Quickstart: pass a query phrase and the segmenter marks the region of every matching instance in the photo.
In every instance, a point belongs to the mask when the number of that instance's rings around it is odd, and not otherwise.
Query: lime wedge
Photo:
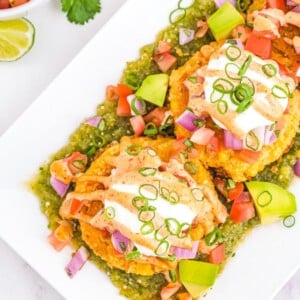
[[[0,21],[0,61],[14,61],[20,58],[26,54],[32,47],[34,43],[35,29],[32,23],[27,20],[23,18],[24,19],[19,19],[4,21]]]

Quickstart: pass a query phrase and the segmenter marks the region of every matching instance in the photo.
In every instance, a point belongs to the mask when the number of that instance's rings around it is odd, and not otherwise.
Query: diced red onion
[[[197,129],[192,135],[190,139],[193,143],[195,143],[199,145],[207,145],[212,137],[213,137],[215,133],[212,129],[204,127],[200,127],[202,128]]]
[[[202,120],[197,116],[193,113],[193,112],[189,110],[185,110],[178,118],[176,121],[176,123],[180,125],[186,129],[191,132],[196,130],[197,128],[197,126],[193,123],[197,120]]]
[[[226,130],[224,130],[224,146],[229,149],[236,150],[242,150],[243,148],[243,140],[240,140],[236,138],[235,137],[230,131]]]
[[[293,12],[300,13],[300,5],[296,5],[292,10]],[[299,17],[300,17],[300,16],[299,15]]]
[[[269,145],[275,142],[277,138],[274,132],[275,131],[270,130],[271,126],[265,126],[264,143],[265,145]]]
[[[54,176],[52,175],[50,179],[50,183],[53,188],[62,199],[65,195],[69,187],[69,184],[66,184],[60,181]]]
[[[192,247],[192,249],[187,249],[179,247],[173,247],[173,252],[176,256],[177,258],[184,259],[192,259],[196,257],[199,244],[199,241],[194,241]]]
[[[242,51],[244,49],[244,45],[242,41],[240,39],[236,39],[237,45]]]
[[[135,115],[139,114],[141,115],[145,114],[144,106],[143,105],[142,100],[137,99],[135,95],[132,94],[132,95],[127,96],[127,101],[129,104],[131,108],[131,115]],[[133,103],[134,99],[135,101],[134,105],[137,112],[136,112],[132,109]]]
[[[218,8],[222,6],[224,3],[228,1],[228,0],[214,0],[215,3]],[[229,1],[235,8],[236,4],[236,0],[230,0]]]
[[[296,4],[293,0],[287,0],[286,2],[287,6],[297,6],[297,2]]]
[[[99,127],[98,126],[102,118],[99,116],[95,116],[88,118],[85,122],[85,124],[95,127]]]
[[[131,248],[132,244],[131,240],[126,237],[123,235],[118,231],[114,231],[112,234],[111,239],[113,245],[115,249],[116,250],[121,253],[123,253]],[[124,248],[122,249],[121,243],[123,246],[124,244]]]
[[[180,45],[184,45],[190,42],[194,39],[195,31],[191,29],[181,28],[179,30],[179,43]]]
[[[294,166],[294,172],[296,176],[300,177],[300,158],[298,158],[296,164]]]
[[[87,249],[85,247],[81,246],[75,254],[73,255],[71,260],[65,268],[65,270],[67,273],[71,278],[74,277],[77,272],[81,269],[88,259],[89,255],[89,253]]]

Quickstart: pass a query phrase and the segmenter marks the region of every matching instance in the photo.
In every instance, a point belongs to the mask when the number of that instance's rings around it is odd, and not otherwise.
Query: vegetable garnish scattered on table
[[[68,20],[73,23],[79,24],[83,24],[94,18],[95,14],[101,11],[101,5],[100,0],[61,0],[61,4],[63,12],[65,12],[67,15]]]
[[[155,42],[142,48],[141,57],[133,62],[128,62],[119,83],[107,86],[104,104],[100,104],[95,115],[84,120],[65,147],[55,154],[49,163],[41,168],[31,187],[41,200],[41,208],[48,218],[51,232],[48,238],[50,244],[59,252],[69,244],[77,250],[66,268],[67,275],[73,277],[84,265],[89,258],[108,274],[121,293],[130,299],[192,299],[204,295],[214,283],[227,261],[237,250],[237,245],[254,226],[278,222],[291,230],[297,220],[294,215],[297,210],[297,199],[287,188],[295,175],[300,176],[300,143],[299,124],[300,116],[299,69],[300,63],[298,39],[300,32],[300,20],[299,4],[291,1],[228,1],[196,0],[187,8],[181,0],[169,16],[170,25],[159,34]]]

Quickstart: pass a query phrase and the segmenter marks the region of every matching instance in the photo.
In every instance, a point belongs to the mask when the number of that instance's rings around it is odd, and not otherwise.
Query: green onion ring
[[[147,152],[150,156],[154,157],[158,155],[157,154],[155,150],[151,148],[147,148]]]
[[[272,196],[270,192],[268,191],[265,191],[261,192],[258,196],[256,202],[257,200],[257,204],[261,207],[265,207],[269,205],[272,201]]]
[[[239,70],[239,66],[237,64],[233,63],[227,63],[225,66],[225,72],[228,78],[229,78],[233,80],[240,80],[240,76],[238,74]],[[236,71],[238,72],[231,71],[229,70],[229,66],[230,68],[232,65],[235,69],[236,67]],[[236,76],[238,77],[232,77],[230,74],[230,72],[232,73],[236,73]]]
[[[222,236],[222,235],[218,227],[214,228],[211,232],[207,234],[205,238],[205,242],[207,246],[212,246],[216,244]]]
[[[104,213],[106,219],[110,220],[114,219],[116,214],[115,212],[115,208],[111,206],[109,206],[105,208]]]
[[[141,234],[146,235],[151,234],[154,230],[154,226],[153,222],[149,221],[151,222],[146,222],[143,224],[142,225],[140,229]]]
[[[104,131],[106,127],[106,123],[104,119],[102,118],[99,123],[98,125],[98,129],[101,131]]]
[[[182,239],[188,236],[191,226],[187,223],[185,222],[181,224],[179,230],[178,234],[177,235],[178,238]]]
[[[149,136],[157,135],[158,134],[158,130],[156,126],[153,122],[150,122],[146,124],[144,131],[144,135]]]
[[[175,271],[173,270],[169,270],[169,276],[172,282],[176,282],[177,280],[177,276]]]
[[[265,75],[270,78],[275,76],[277,74],[277,70],[275,66],[272,64],[265,64],[262,66],[262,70]]]
[[[149,206],[145,207],[142,207],[139,212],[138,216],[138,220],[145,223],[146,222],[150,222],[155,218],[155,214],[156,208],[153,206]]]
[[[145,113],[146,109],[146,104],[144,100],[143,99],[139,99],[135,97],[131,102],[131,108],[135,115],[143,115]],[[142,107],[142,111],[140,110],[136,107],[136,102],[138,101],[140,102]]]
[[[157,256],[162,256],[168,252],[169,248],[169,242],[166,240],[162,240],[154,251]]]
[[[234,189],[236,186],[235,182],[230,178],[228,179],[227,180],[227,187],[230,189]]]
[[[180,21],[184,19],[186,15],[186,10],[182,8],[177,8],[173,10],[169,15],[169,20],[170,24],[174,25],[175,24]]]
[[[236,111],[237,113],[241,113],[248,109],[252,103],[253,102],[252,98],[249,97],[249,98],[244,99],[237,107]]]
[[[127,154],[131,156],[136,156],[141,152],[142,148],[142,146],[137,144],[133,144],[129,146],[128,146],[125,151],[126,151]]]
[[[283,88],[278,85],[274,85],[271,90],[273,96],[280,99],[288,98],[288,92],[286,92],[284,88]]]
[[[189,173],[192,175],[195,175],[197,172],[198,171],[196,166],[193,162],[189,161],[188,161],[184,163],[184,169]]]
[[[247,134],[246,139],[246,147],[254,151],[257,151],[260,145],[259,139],[256,134],[252,131],[251,131]],[[252,139],[253,137],[256,143],[256,145],[254,146],[251,145],[249,139]]]
[[[225,52],[226,56],[230,61],[234,61],[238,59],[241,55],[241,51],[240,48],[234,45],[230,45],[226,50]],[[234,53],[230,53],[230,51],[232,52]]]
[[[283,225],[288,228],[290,228],[294,226],[296,221],[295,217],[292,215],[288,215],[290,216],[286,216],[283,220]]]
[[[203,201],[204,199],[203,191],[199,188],[193,188],[191,191],[191,192],[193,196],[196,201]]]
[[[146,198],[137,196],[132,199],[132,205],[139,210],[144,207],[147,207],[148,205],[148,200]]]
[[[196,84],[198,81],[196,76],[191,76],[187,78],[187,80],[194,84]]]
[[[72,166],[79,171],[83,171],[85,169],[86,163],[81,159],[77,160],[73,160],[71,163]]]
[[[213,84],[213,89],[218,91],[219,92],[224,94],[229,93],[234,89],[234,85],[228,80],[224,78],[219,78],[215,80]],[[226,89],[226,85],[228,86]]]
[[[134,260],[138,259],[141,255],[141,254],[138,250],[134,250],[136,251],[133,251],[129,253],[125,256],[126,260]]]
[[[165,221],[165,225],[168,231],[171,235],[176,235],[178,234],[180,229],[180,225],[179,221],[174,218],[167,218],[163,221]]]
[[[246,76],[242,76],[240,81],[240,85],[241,84],[249,86],[249,93],[251,90],[251,94],[249,95],[253,96],[255,93],[255,88],[254,84],[250,78]]]
[[[248,55],[248,56],[241,67],[238,73],[238,75],[243,76],[246,72],[248,70],[250,63],[251,65],[252,59],[252,55]]]
[[[182,2],[186,0],[180,0],[178,3],[178,8],[183,9],[187,9],[194,5],[194,2],[196,1],[193,0],[191,4],[187,6],[182,6]]]
[[[148,167],[143,167],[138,170],[139,174],[140,174],[145,177],[152,176],[154,176],[156,174],[157,170],[156,168]]]
[[[224,100],[220,100],[216,102],[217,106],[217,109],[220,114],[225,114],[228,110],[228,105],[226,101]]]
[[[158,191],[156,187],[154,185],[150,184],[143,184],[139,186],[139,192],[140,196],[149,200],[156,200],[158,196]],[[149,197],[149,195],[147,196],[148,193],[153,194],[154,194],[153,196]],[[146,191],[146,196],[145,194]]]
[[[177,192],[175,191],[171,191],[170,194],[169,198],[169,202],[172,204],[176,204],[180,202],[180,198]]]
[[[241,12],[245,12],[248,8],[250,3],[252,2],[248,1],[237,0],[236,4],[236,8]]]
[[[214,89],[213,90],[210,96],[210,102],[212,103],[216,103],[218,101],[223,99],[224,95],[225,94]],[[220,94],[219,98],[217,98],[215,99],[214,95],[218,93],[219,94]]]

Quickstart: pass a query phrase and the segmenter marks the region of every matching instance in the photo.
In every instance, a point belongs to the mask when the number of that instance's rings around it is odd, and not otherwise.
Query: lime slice
[[[20,58],[26,54],[30,50],[34,43],[35,29],[32,23],[27,20],[23,18],[23,19],[10,20],[6,21],[0,21],[0,61],[14,61]]]

